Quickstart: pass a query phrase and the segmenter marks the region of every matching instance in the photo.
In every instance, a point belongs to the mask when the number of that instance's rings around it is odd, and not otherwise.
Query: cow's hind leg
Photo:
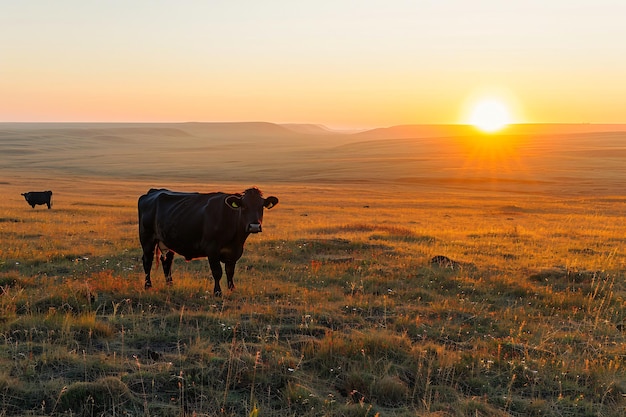
[[[160,259],[163,265],[163,269],[167,285],[171,285],[172,284],[172,280],[171,269],[173,261],[174,256],[174,252],[170,250],[168,250],[165,254],[160,256]]]
[[[233,290],[235,289],[233,277],[234,277],[236,263],[234,262],[226,262],[225,265],[225,269],[227,280],[227,282],[229,290]]]
[[[149,247],[143,246],[143,254],[142,259],[143,263],[143,267],[145,274],[145,289],[151,288],[152,286],[150,274],[154,257],[155,244]]]
[[[209,258],[209,263],[213,277],[215,282],[214,291],[214,295],[219,296],[223,295],[220,286],[220,281],[223,273],[221,265],[219,259],[213,259]]]

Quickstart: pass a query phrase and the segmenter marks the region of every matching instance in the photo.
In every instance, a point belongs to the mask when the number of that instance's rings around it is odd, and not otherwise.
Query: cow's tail
[[[158,243],[158,241],[155,246],[155,270],[158,270],[160,262],[160,258],[162,253]]]

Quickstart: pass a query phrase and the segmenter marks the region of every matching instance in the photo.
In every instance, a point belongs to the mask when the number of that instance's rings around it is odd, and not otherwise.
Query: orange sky
[[[626,123],[626,24],[626,2],[614,0],[528,1],[327,1],[303,2],[285,1],[257,2],[151,1],[147,0],[99,2],[63,1],[3,2],[0,8],[0,121],[263,121],[282,123],[319,123],[338,128],[360,128],[420,123],[464,123],[473,102],[484,96],[497,96],[509,106],[514,122]]]

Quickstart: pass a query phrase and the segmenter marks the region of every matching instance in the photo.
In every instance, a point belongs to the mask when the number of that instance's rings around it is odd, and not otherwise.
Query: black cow
[[[245,242],[250,233],[262,232],[263,208],[271,208],[278,203],[278,198],[271,196],[264,199],[260,190],[256,188],[249,188],[243,194],[211,193],[196,193],[176,192],[165,189],[150,189],[147,194],[141,196],[138,201],[139,227],[139,236],[143,252],[143,266],[145,274],[145,289],[152,287],[150,275],[155,250],[161,261],[167,284],[172,282],[171,268],[174,253],[184,256],[186,260],[207,257],[215,283],[214,290],[215,295],[221,295],[220,280],[222,276],[221,261],[225,266],[228,288],[234,290],[233,277],[236,263],[242,255]]]
[[[51,204],[52,195],[52,191],[33,191],[29,192],[20,194],[24,197],[28,204],[35,208],[36,205],[47,205],[48,209],[51,209],[52,203]]]

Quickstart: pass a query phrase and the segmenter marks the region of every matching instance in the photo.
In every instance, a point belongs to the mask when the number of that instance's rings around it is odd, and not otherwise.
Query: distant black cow
[[[51,204],[52,195],[52,191],[33,191],[29,192],[20,194],[24,197],[28,204],[35,208],[36,205],[47,205],[48,209],[51,209],[52,203]]]
[[[242,255],[245,242],[250,233],[262,232],[263,208],[269,209],[278,204],[278,198],[271,196],[264,199],[261,192],[258,188],[249,188],[243,194],[211,193],[196,193],[176,192],[164,189],[152,189],[138,199],[139,229],[139,236],[143,252],[143,266],[145,274],[145,289],[152,287],[150,274],[155,251],[162,262],[165,277],[168,284],[172,282],[171,269],[174,252],[184,256],[186,260],[207,257],[215,283],[214,290],[215,295],[221,295],[220,280],[222,276],[221,262],[225,265],[228,288],[234,289],[233,277],[236,263]]]

